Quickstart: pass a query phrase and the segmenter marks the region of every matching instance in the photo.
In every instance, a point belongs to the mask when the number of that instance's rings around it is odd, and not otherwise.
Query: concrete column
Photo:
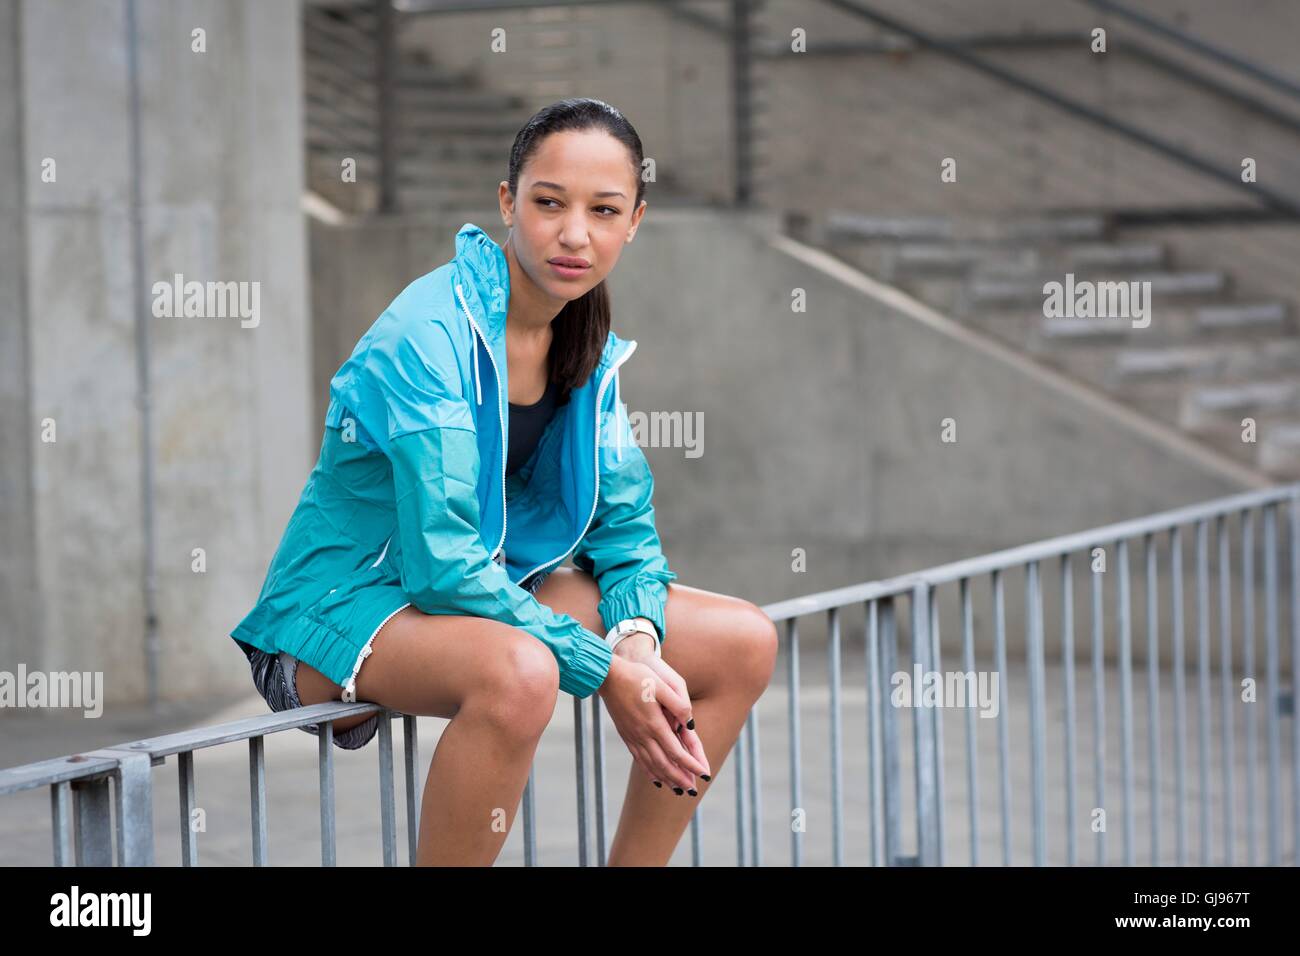
[[[103,671],[107,703],[147,698],[145,574],[150,507],[156,569],[155,604],[159,690],[163,700],[248,688],[247,664],[226,635],[255,601],[272,553],[310,469],[317,442],[308,395],[309,342],[304,221],[299,208],[302,171],[299,11],[297,3],[135,0],[139,153],[133,162],[130,0],[54,4],[0,0],[0,160],[17,174],[0,178],[0,204],[6,212],[0,282],[7,314],[0,337],[4,440],[0,526],[5,613],[0,619],[0,668]],[[178,273],[185,283],[234,283],[248,309],[204,295],[202,316],[185,316],[182,303],[163,302],[155,283],[173,284]],[[149,392],[152,496],[146,491],[140,369]],[[131,216],[135,195],[141,197],[140,268]],[[42,441],[41,422],[53,418],[56,441]]]

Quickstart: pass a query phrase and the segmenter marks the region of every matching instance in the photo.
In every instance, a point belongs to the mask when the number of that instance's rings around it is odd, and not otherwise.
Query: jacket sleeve
[[[667,584],[679,577],[670,570],[657,533],[653,503],[654,479],[644,454],[634,441],[621,405],[602,415],[605,420],[598,449],[602,466],[596,515],[574,554],[573,565],[595,577],[602,596],[598,608],[607,631],[622,620],[640,616],[653,621],[661,643],[666,639],[664,610],[667,598]],[[615,429],[623,431],[621,443],[614,440]]]
[[[466,614],[497,620],[524,630],[546,644],[556,658],[560,673],[560,689],[580,699],[589,696],[603,684],[611,663],[609,646],[570,615],[556,613],[510,580],[505,570],[492,560],[480,537],[480,513],[477,489],[479,454],[472,410],[461,395],[455,363],[437,342],[408,339],[370,349],[358,378],[365,383],[360,393],[369,393],[357,415],[392,463],[402,586],[414,606],[428,614]]]

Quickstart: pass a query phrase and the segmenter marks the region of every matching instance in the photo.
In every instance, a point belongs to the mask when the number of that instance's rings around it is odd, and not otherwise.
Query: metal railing
[[[1012,750],[1009,681],[1007,575],[1023,569],[1025,654],[1032,863],[1048,863],[1046,630],[1042,563],[1057,561],[1061,680],[1064,799],[1064,863],[1080,863],[1079,834],[1088,832],[1098,866],[1108,863],[1106,827],[1096,828],[1097,811],[1108,807],[1105,580],[1116,602],[1109,634],[1119,670],[1120,817],[1123,865],[1138,863],[1138,815],[1130,541],[1140,539],[1145,575],[1147,793],[1143,802],[1150,864],[1165,862],[1162,838],[1172,809],[1176,864],[1189,862],[1188,813],[1197,810],[1199,863],[1238,863],[1238,831],[1244,825],[1245,863],[1256,864],[1261,835],[1268,865],[1283,863],[1285,835],[1282,775],[1289,762],[1292,864],[1300,856],[1300,735],[1293,724],[1289,751],[1283,752],[1281,718],[1294,714],[1294,690],[1300,683],[1300,483],[1251,492],[1030,544],[909,574],[775,603],[763,610],[785,625],[790,811],[805,808],[799,620],[826,614],[829,693],[829,835],[833,864],[845,864],[842,627],[850,609],[861,608],[869,785],[852,801],[867,814],[871,865],[942,865],[952,861],[946,779],[964,763],[965,791],[950,800],[967,814],[970,865],[981,865],[980,758],[975,707],[957,705],[965,724],[964,760],[946,769],[942,713],[953,701],[913,709],[910,755],[904,743],[904,707],[884,703],[899,680],[899,636],[910,618],[911,668],[941,674],[941,599],[956,585],[963,676],[976,674],[975,585],[987,579],[991,601],[993,673],[999,674],[996,762],[1000,863],[1013,863]],[[415,772],[419,764],[415,719],[372,704],[331,702],[177,733],[0,771],[0,796],[40,787],[50,788],[54,865],[111,865],[111,829],[115,819],[119,865],[153,864],[153,768],[177,756],[182,865],[197,865],[194,753],[246,739],[249,747],[250,819],[254,865],[267,863],[266,736],[318,723],[322,864],[335,864],[333,720],[380,712],[378,747],[382,849],[385,866],[398,861],[392,717],[402,718],[408,858],[415,861],[418,809]],[[578,865],[605,865],[607,847],[604,730],[600,699],[573,700]],[[1093,806],[1085,827],[1079,812],[1075,656],[1074,555],[1088,554],[1092,694]],[[741,866],[763,864],[759,723],[754,708],[734,748],[736,860]],[[1185,644],[1184,529],[1193,532],[1197,793],[1188,794],[1188,659]],[[1282,684],[1279,506],[1284,506],[1289,532],[1290,692]],[[536,866],[535,778],[531,769],[522,804],[524,863]],[[1255,702],[1264,704],[1266,813],[1262,831],[1256,818],[1259,730]],[[1244,815],[1236,804],[1238,709],[1244,726]],[[1263,597],[1264,681],[1256,681],[1256,605]],[[1160,554],[1167,554],[1170,627],[1161,630]],[[1217,544],[1217,622],[1211,615],[1210,524]],[[1221,805],[1222,853],[1212,857],[1212,795]],[[699,809],[689,825],[692,863],[703,863]],[[1165,807],[1165,750],[1173,737],[1173,807]],[[1163,676],[1173,680],[1173,720],[1164,721],[1159,701]],[[1211,628],[1218,629],[1219,696],[1211,693]],[[803,861],[805,829],[790,826],[791,864]],[[903,756],[911,759],[915,801],[903,801]],[[1211,725],[1219,713],[1218,767],[1212,767]],[[914,853],[905,848],[906,812],[915,816]],[[1260,692],[1238,696],[1234,674]],[[1171,655],[1167,676],[1161,671],[1165,644]],[[588,807],[594,795],[595,842]]]

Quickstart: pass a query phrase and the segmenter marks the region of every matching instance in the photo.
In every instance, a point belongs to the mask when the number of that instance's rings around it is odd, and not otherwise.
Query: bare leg
[[[665,784],[662,789],[655,787],[638,765],[631,768],[619,824],[613,839],[607,861],[608,866],[663,866],[668,863],[699,802],[715,781],[747,718],[753,701],[749,694],[733,693],[729,695],[692,700],[698,733],[713,771],[713,782],[696,778],[695,788],[700,796],[678,795]]]
[[[552,652],[531,635],[495,621],[472,617],[428,615],[409,607],[392,618],[377,637],[357,677],[357,700],[376,702],[407,714],[450,718],[433,755],[422,798],[417,865],[490,865],[497,857],[513,823],[538,741],[554,711],[559,681],[558,669]],[[298,669],[298,694],[303,705],[339,699],[341,687],[301,662]],[[352,720],[336,724],[340,731],[360,721]]]

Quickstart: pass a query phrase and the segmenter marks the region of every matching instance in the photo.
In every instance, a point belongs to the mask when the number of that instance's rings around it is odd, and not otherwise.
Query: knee
[[[553,715],[559,690],[559,669],[554,656],[549,648],[530,634],[510,627],[496,644],[497,650],[491,655],[484,677],[477,689],[462,705],[495,725],[504,733],[531,740],[540,736]]]
[[[749,602],[743,602],[736,615],[736,623],[732,632],[733,639],[738,645],[732,658],[736,663],[736,680],[743,683],[756,697],[764,691],[771,680],[779,648],[779,635],[775,624],[760,607]]]

